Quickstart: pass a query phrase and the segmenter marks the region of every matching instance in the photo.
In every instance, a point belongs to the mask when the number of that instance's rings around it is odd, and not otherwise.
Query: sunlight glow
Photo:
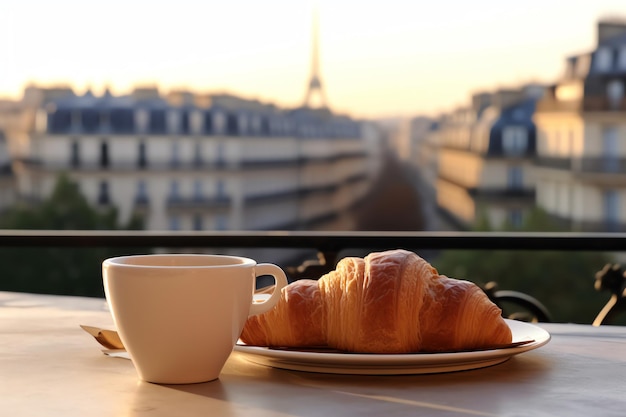
[[[299,105],[304,95],[310,74],[312,3],[281,0],[217,2],[182,0],[174,2],[137,0],[130,2],[115,0],[100,4],[70,0],[27,0],[0,4],[0,97],[20,97],[25,85],[31,82],[41,85],[70,84],[78,93],[90,88],[97,94],[107,86],[115,93],[125,93],[138,84],[156,84],[163,89],[185,88],[203,91],[229,92],[286,106]],[[432,114],[466,103],[470,94],[478,90],[515,86],[525,82],[550,82],[561,74],[565,56],[591,49],[595,43],[595,25],[598,18],[611,14],[626,14],[623,0],[574,1],[568,0],[531,0],[515,3],[487,0],[468,2],[457,0],[426,1],[392,0],[384,2],[345,0],[319,0],[318,4],[321,78],[331,108],[357,116]]]

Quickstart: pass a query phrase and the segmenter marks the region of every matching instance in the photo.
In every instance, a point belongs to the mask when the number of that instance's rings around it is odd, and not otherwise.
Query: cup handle
[[[273,264],[264,263],[256,265],[255,270],[256,277],[266,275],[274,276],[275,284],[274,288],[269,298],[262,302],[254,302],[251,306],[249,316],[261,314],[269,310],[274,307],[280,298],[282,288],[288,284],[286,276],[284,272],[281,268]]]

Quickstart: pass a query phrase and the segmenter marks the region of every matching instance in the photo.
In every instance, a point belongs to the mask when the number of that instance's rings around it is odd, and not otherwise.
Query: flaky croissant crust
[[[479,287],[468,281],[453,279],[440,275],[434,267],[413,252],[401,250],[370,253],[366,258],[348,257],[341,260],[334,270],[317,280],[299,280],[283,288],[279,302],[273,309],[263,314],[249,318],[240,337],[244,343],[258,346],[291,347],[324,346],[350,352],[377,353],[397,353],[451,351],[481,348],[510,343],[512,338],[510,329],[501,316],[501,310],[493,304]]]

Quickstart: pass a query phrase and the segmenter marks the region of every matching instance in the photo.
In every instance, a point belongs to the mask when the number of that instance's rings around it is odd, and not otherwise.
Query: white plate
[[[361,354],[309,352],[289,350],[272,349],[265,347],[239,345],[235,346],[235,351],[243,353],[245,358],[251,362],[276,368],[311,372],[341,374],[387,375],[440,373],[481,368],[501,363],[518,354],[538,348],[546,344],[550,339],[550,333],[535,325],[518,321],[505,319],[512,332],[512,343],[530,340],[535,341],[516,347],[478,351],[450,353],[381,354]]]

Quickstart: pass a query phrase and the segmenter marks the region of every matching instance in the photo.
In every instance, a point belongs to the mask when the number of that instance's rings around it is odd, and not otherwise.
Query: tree
[[[591,323],[609,297],[607,293],[600,293],[594,290],[594,275],[607,263],[611,261],[607,254],[595,252],[571,252],[538,250],[534,251],[476,250],[449,250],[442,253],[432,262],[442,274],[475,282],[481,286],[494,280],[500,289],[520,291],[536,298],[548,308],[554,321],[565,322]],[[530,215],[520,231],[563,231],[552,222],[544,211],[536,209]],[[485,222],[480,222],[484,231],[494,230]]]
[[[101,262],[108,257],[122,254],[118,248],[83,248],[33,247],[31,248],[0,248],[0,261],[5,268],[0,278],[1,290],[41,293],[89,296],[104,296],[101,275]],[[0,228],[9,229],[78,230],[111,230],[120,229],[117,220],[117,211],[113,208],[102,210],[91,207],[86,199],[81,193],[77,184],[73,182],[65,175],[60,175],[50,197],[37,206],[15,205],[0,217]],[[142,228],[135,218],[124,228],[131,229]],[[143,248],[124,249],[124,253],[135,252],[146,252]]]

